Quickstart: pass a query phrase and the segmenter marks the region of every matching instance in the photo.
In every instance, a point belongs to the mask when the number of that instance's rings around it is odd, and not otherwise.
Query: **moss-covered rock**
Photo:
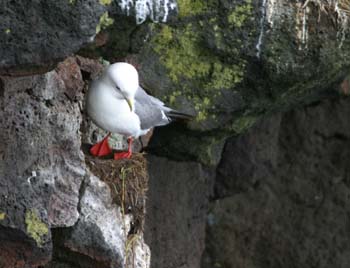
[[[267,1],[263,8],[260,1],[245,0],[225,1],[194,1],[180,0],[179,5],[179,20],[168,25],[151,25],[149,38],[137,58],[142,67],[140,71],[142,80],[149,90],[173,107],[197,114],[196,119],[190,123],[188,132],[184,133],[182,127],[171,127],[172,134],[163,129],[156,132],[158,141],[150,145],[155,152],[177,158],[187,157],[211,164],[215,162],[208,152],[216,148],[210,140],[223,140],[227,137],[241,133],[252,126],[257,119],[264,115],[320,99],[323,95],[323,91],[342,80],[349,70],[349,42],[346,38],[347,28],[335,21],[336,16],[330,10],[326,15],[318,5],[310,3],[304,7],[299,3],[289,1],[281,3]],[[175,136],[177,141],[163,135]]]
[[[34,239],[39,247],[41,247],[45,240],[45,236],[49,235],[49,230],[48,225],[43,222],[39,217],[36,211],[34,210],[30,210],[26,212],[25,219],[26,228],[28,235]]]
[[[239,60],[236,64],[229,64],[221,61],[218,55],[213,54],[206,48],[201,45],[202,37],[198,34],[205,27],[203,22],[196,25],[190,23],[179,29],[164,25],[160,27],[160,32],[155,36],[153,50],[159,55],[160,63],[166,67],[170,78],[179,90],[173,91],[167,98],[171,106],[176,102],[176,98],[181,96],[192,102],[197,113],[196,121],[200,122],[209,119],[215,119],[215,113],[210,113],[210,109],[215,111],[215,104],[221,90],[234,90],[235,86],[242,81],[245,68],[245,64],[243,60]]]
[[[99,20],[99,22],[96,27],[96,34],[98,34],[101,30],[105,29],[113,24],[114,20],[113,18],[110,18],[108,13],[106,10],[106,12],[102,14]]]
[[[249,19],[252,15],[252,10],[251,0],[247,0],[223,11],[225,18],[220,17],[222,12],[214,1],[179,1],[179,7],[180,17],[196,16],[196,19],[191,19],[171,26],[163,25],[153,27],[153,37],[150,44],[159,57],[159,62],[165,67],[172,82],[177,89],[166,96],[171,105],[176,103],[176,97],[184,97],[192,103],[197,113],[196,122],[202,122],[207,120],[216,121],[218,100],[223,91],[235,91],[244,78],[247,60],[241,52],[243,44],[239,39],[230,40],[231,44],[227,43],[226,36],[229,31],[235,32],[245,25],[250,30]],[[226,53],[227,57],[223,57],[220,50]],[[214,15],[209,20],[206,16]]]
[[[215,2],[216,1],[211,0],[209,1],[195,0],[197,1],[185,0],[178,0],[179,16],[181,17],[185,17],[197,15],[207,11]]]

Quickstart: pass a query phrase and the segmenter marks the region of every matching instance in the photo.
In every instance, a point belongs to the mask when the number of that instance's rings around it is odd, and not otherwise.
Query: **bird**
[[[90,153],[94,156],[100,157],[113,153],[108,143],[108,139],[112,133],[122,134],[128,138],[128,150],[125,152],[119,152],[114,154],[114,159],[129,159],[132,155],[132,144],[133,140],[145,134],[154,127],[167,125],[174,120],[181,119],[189,120],[195,117],[190,114],[184,113],[168,107],[159,99],[148,94],[139,84],[139,76],[138,72],[134,66],[125,62],[117,62],[108,66],[99,78],[92,82],[87,93],[86,100],[86,109],[89,116],[96,125],[108,132],[107,136],[101,141],[97,143],[90,148]]]

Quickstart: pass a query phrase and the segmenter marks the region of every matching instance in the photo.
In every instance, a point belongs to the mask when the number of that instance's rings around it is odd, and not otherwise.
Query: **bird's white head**
[[[134,66],[128,63],[122,62],[112,64],[107,68],[106,73],[108,77],[112,82],[115,86],[117,90],[119,90],[128,102],[133,111],[133,103],[134,97],[139,86],[139,80],[138,73]]]

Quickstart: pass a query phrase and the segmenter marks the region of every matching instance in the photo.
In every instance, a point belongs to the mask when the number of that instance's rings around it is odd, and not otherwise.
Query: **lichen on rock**
[[[178,0],[179,14],[180,17],[192,16],[200,14],[208,10],[208,7],[209,1],[205,1],[197,0],[199,1],[183,0]]]
[[[227,20],[229,24],[234,26],[237,27],[243,27],[247,19],[248,20],[251,16],[253,11],[252,0],[246,0],[240,5],[238,5],[234,7],[227,17]]]
[[[96,33],[97,35],[100,31],[105,29],[110,26],[114,23],[114,19],[109,17],[108,11],[107,11],[101,15],[99,22],[96,27]]]
[[[45,236],[47,236],[49,232],[49,228],[47,224],[42,221],[38,215],[37,211],[34,209],[26,211],[25,221],[27,233],[34,239],[39,247],[41,247],[45,240],[44,241]]]
[[[212,53],[208,47],[203,44],[203,37],[200,33],[207,27],[211,27],[214,31],[218,29],[214,21],[210,21],[208,24],[201,20],[200,23],[190,23],[181,27],[173,27],[165,25],[159,26],[159,33],[156,34],[153,40],[153,49],[159,56],[160,62],[165,66],[168,71],[169,76],[178,90],[167,97],[173,104],[178,96],[185,96],[193,105],[198,114],[196,118],[199,121],[203,121],[211,117],[210,119],[215,119],[215,113],[209,113],[209,110],[215,110],[216,101],[217,97],[221,94],[220,90],[234,90],[236,85],[242,81],[245,70],[245,61],[237,56],[237,64],[230,64],[222,61],[219,56]]]
[[[0,122],[3,127],[0,136],[5,142],[0,145],[0,227],[1,231],[0,256],[0,267],[56,267],[67,262],[82,265],[87,268],[93,267],[120,266],[124,263],[124,250],[130,224],[126,223],[127,228],[123,229],[123,219],[120,207],[110,196],[111,189],[100,178],[91,175],[84,161],[81,133],[82,114],[80,109],[83,101],[82,96],[87,84],[83,77],[95,78],[101,70],[101,66],[96,61],[71,57],[58,65],[56,69],[45,74],[26,77],[0,77]],[[144,268],[149,264],[148,249],[142,237],[142,231],[136,227],[138,236],[133,246],[143,248],[133,255],[139,261],[145,255]],[[131,222],[132,215],[125,215],[125,221]],[[135,217],[135,221],[140,222],[140,217]],[[129,208],[129,203],[125,207],[125,211]],[[97,247],[102,250],[103,254],[98,251]]]
[[[203,159],[203,150],[199,147],[208,148],[208,140],[215,136],[226,137],[243,133],[253,125],[262,116],[282,110],[286,110],[295,105],[318,99],[324,90],[343,79],[349,67],[349,40],[343,38],[350,29],[341,27],[336,15],[335,5],[330,5],[328,12],[320,11],[320,6],[308,0],[304,5],[299,2],[237,0],[233,1],[207,1],[190,1],[182,0],[178,2],[179,8],[179,20],[168,25],[151,25],[151,34],[141,53],[138,57],[144,67],[151,69],[144,72],[143,78],[151,91],[171,105],[181,110],[189,111],[197,114],[196,121],[189,124],[190,131],[185,134],[176,133],[177,141],[173,142],[164,136],[168,131],[158,130],[159,136],[171,149],[163,149],[160,142],[152,142],[153,149],[163,154],[177,158],[176,154],[191,155],[197,151],[196,159]],[[157,83],[152,71],[167,77]],[[187,141],[193,138],[195,150],[187,146]],[[200,131],[201,139],[196,138],[199,134],[195,131]],[[187,148],[183,151],[181,147]]]
[[[247,116],[242,116],[238,118],[233,122],[231,127],[235,134],[236,133],[242,133],[252,127],[258,119],[258,117],[256,116],[245,115]]]
[[[101,4],[106,6],[111,4],[112,2],[112,0],[99,0],[100,4]]]

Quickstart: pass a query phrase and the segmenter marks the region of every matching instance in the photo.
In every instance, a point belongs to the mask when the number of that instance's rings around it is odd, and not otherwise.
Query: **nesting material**
[[[97,176],[103,181],[109,185],[114,202],[121,207],[122,215],[131,214],[133,219],[129,233],[129,235],[139,234],[143,229],[145,215],[146,195],[148,188],[148,177],[146,161],[142,153],[136,153],[132,155],[131,159],[122,159],[117,161],[113,159],[104,159],[93,157],[89,155],[86,155],[86,162],[93,174]]]

